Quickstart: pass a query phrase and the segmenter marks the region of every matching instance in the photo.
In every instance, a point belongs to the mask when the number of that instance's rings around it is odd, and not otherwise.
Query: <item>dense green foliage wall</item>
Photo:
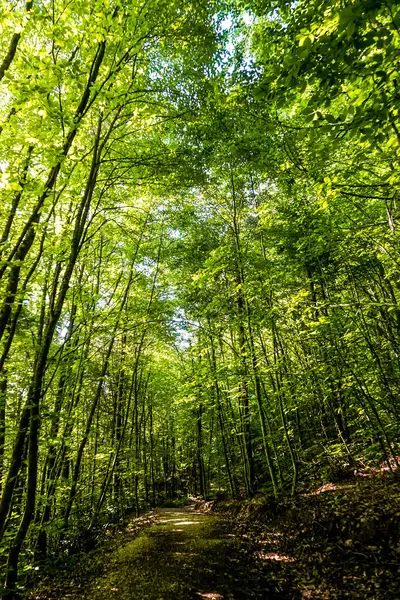
[[[398,466],[400,367],[400,299],[398,219],[399,170],[398,81],[400,10],[395,1],[280,2],[96,1],[1,2],[0,111],[0,570],[5,573],[4,594],[13,599],[33,569],[42,570],[48,561],[86,547],[107,524],[117,522],[125,513],[194,494],[205,496],[219,492],[249,496],[259,492],[278,500],[315,482],[343,477],[360,468],[381,466],[392,471]]]

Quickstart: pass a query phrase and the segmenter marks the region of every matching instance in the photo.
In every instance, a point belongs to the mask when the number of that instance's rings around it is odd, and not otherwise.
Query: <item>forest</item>
[[[73,551],[80,541],[132,513],[138,516],[151,507],[172,505],[189,497],[248,499],[261,496],[273,506],[320,484],[380,471],[394,478],[400,463],[400,240],[399,236],[400,144],[400,4],[395,0],[16,0],[0,0],[0,108],[0,563],[2,598],[18,598],[35,571]]]

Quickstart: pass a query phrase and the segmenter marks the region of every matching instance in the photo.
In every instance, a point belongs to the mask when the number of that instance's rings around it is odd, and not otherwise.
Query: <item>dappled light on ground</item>
[[[353,486],[352,485],[348,483],[349,484],[340,483],[342,484],[334,483],[327,483],[314,490],[311,492],[304,494],[304,496],[313,496],[318,495],[322,493],[335,491],[338,490],[344,490],[349,489]]]
[[[178,509],[156,509],[155,522],[133,538],[128,538],[101,562],[99,570],[82,583],[81,587],[62,591],[59,595],[42,596],[47,599],[94,600],[108,600],[113,597],[122,600],[243,600],[253,599],[274,600],[278,597],[269,593],[267,578],[260,577],[262,562],[251,542],[239,535],[231,534],[229,523],[217,517],[194,512],[191,508]]]
[[[301,494],[274,510],[254,499],[246,502],[235,500],[206,505],[207,514],[202,513],[202,503],[180,509],[158,509],[140,519],[131,519],[120,539],[114,540],[110,537],[106,546],[86,556],[90,567],[85,571],[69,572],[56,592],[54,583],[30,597],[38,600],[189,600],[399,600],[398,572],[399,556],[397,536],[400,499],[400,483],[392,479],[378,480],[359,478],[355,482],[320,485],[311,495]],[[137,522],[143,527],[138,535]]]
[[[262,560],[271,560],[276,561],[291,562],[295,562],[295,559],[286,555],[274,553],[270,553],[268,554],[260,552],[258,555],[261,559]]]
[[[235,535],[246,541],[251,540],[257,547],[257,557],[262,564],[270,585],[285,600],[400,600],[399,567],[400,547],[399,543],[400,481],[393,477],[381,476],[376,478],[356,477],[344,482],[328,482],[273,508],[256,499],[243,502],[228,499],[215,504],[214,513],[234,518],[234,528],[227,535]]]

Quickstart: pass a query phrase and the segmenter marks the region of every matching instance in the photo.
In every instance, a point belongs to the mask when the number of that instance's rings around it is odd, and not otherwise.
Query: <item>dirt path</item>
[[[71,556],[53,574],[39,575],[30,600],[242,600],[399,600],[400,517],[400,482],[393,478],[363,478],[354,481],[324,485],[310,493],[299,495],[273,512],[257,501],[240,502],[229,500],[219,503],[217,516],[196,512],[192,507],[177,509],[159,509],[128,520],[123,528],[111,529],[96,548],[88,552]]]
[[[128,600],[249,600],[254,598],[271,599],[277,597],[268,592],[268,582],[263,581],[255,560],[251,546],[247,540],[230,533],[226,522],[216,517],[197,513],[189,508],[180,509],[158,509],[156,522],[109,556],[109,563],[104,573],[93,580],[87,588],[80,591],[79,597],[92,600],[108,600],[113,599]],[[67,594],[64,598],[75,598],[74,594]]]

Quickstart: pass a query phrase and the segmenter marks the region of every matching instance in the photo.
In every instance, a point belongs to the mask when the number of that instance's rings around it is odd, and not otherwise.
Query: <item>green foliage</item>
[[[15,588],[18,561],[25,573],[55,557],[95,543],[99,535],[129,512],[160,503],[175,507],[191,495],[251,496],[259,490],[276,500],[318,481],[336,479],[370,465],[398,468],[400,367],[398,196],[398,8],[396,3],[359,2],[249,2],[245,8],[230,2],[84,2],[76,1],[2,7],[0,33],[10,44],[0,63],[0,472],[2,485],[0,565],[7,572],[5,584]]]

